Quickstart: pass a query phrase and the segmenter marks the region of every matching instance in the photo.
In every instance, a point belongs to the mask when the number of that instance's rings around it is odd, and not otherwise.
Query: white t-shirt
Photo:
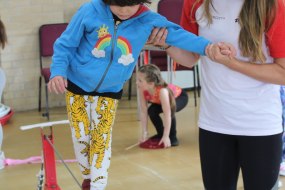
[[[202,88],[199,121],[198,126],[203,129],[224,134],[254,136],[258,136],[278,134],[282,132],[282,107],[280,99],[280,86],[262,82],[230,69],[224,65],[213,62],[205,56],[201,56],[201,86]],[[238,47],[238,39],[240,30],[240,26],[238,22],[238,17],[244,0],[213,0],[214,9],[210,8],[212,14],[213,22],[211,25],[207,25],[207,21],[202,18],[203,8],[203,4],[197,4],[193,10],[192,6],[195,0],[184,0],[184,7],[182,15],[181,24],[185,29],[204,37],[214,42],[228,42],[234,45],[237,50],[237,58],[241,60],[248,61],[248,59],[240,54]],[[266,58],[266,63],[273,63],[273,57],[285,57],[285,27],[281,25],[279,21],[283,16],[282,24],[284,24],[284,9],[278,11],[278,16],[269,32],[264,35],[263,44],[263,48]],[[192,23],[190,16],[198,22]]]

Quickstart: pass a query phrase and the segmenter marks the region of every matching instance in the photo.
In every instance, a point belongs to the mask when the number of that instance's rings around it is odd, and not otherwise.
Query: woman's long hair
[[[252,61],[256,61],[265,62],[265,57],[262,48],[262,40],[264,32],[268,31],[273,23],[277,10],[278,4],[278,0],[244,0],[244,1],[238,20],[241,28],[239,36],[239,46],[241,50],[242,55],[246,57],[250,57]],[[215,9],[213,5],[212,0],[204,0],[205,11],[204,14],[208,20],[208,24],[212,24],[212,16],[210,12],[210,8],[211,6],[215,12]],[[196,3],[203,1],[201,0],[197,0]]]
[[[3,50],[5,46],[5,45],[7,42],[7,37],[5,27],[2,21],[0,19],[0,45],[2,48]]]
[[[145,79],[147,83],[153,82],[156,87],[161,86],[164,88],[168,88],[167,89],[169,93],[169,99],[171,110],[171,115],[174,116],[176,109],[176,103],[175,98],[173,92],[168,86],[168,85],[162,77],[161,74],[160,70],[156,65],[152,64],[148,64],[140,67],[138,71],[141,73],[145,74]]]

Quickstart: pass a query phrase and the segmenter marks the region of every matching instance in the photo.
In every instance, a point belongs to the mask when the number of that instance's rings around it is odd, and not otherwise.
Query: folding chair
[[[42,114],[42,116],[47,117],[48,121],[49,119],[49,111],[48,92],[47,85],[49,81],[50,75],[50,68],[49,66],[45,67],[43,65],[43,58],[46,57],[51,57],[53,54],[53,45],[55,41],[62,33],[66,28],[68,24],[66,23],[57,23],[55,24],[48,24],[42,25],[39,29],[39,51],[40,67],[39,88],[39,95],[38,110],[40,113],[41,109],[41,96],[42,82],[42,78],[44,79],[45,85],[45,94],[46,100],[45,113]]]

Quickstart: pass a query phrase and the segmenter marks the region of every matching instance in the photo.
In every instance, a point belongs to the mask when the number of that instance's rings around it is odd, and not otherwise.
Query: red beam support
[[[60,188],[57,183],[56,172],[56,165],[54,152],[53,147],[50,145],[49,140],[53,145],[53,134],[52,127],[50,127],[51,131],[49,135],[45,135],[43,132],[43,129],[41,129],[41,133],[43,150],[44,163],[45,179],[45,183],[44,190],[60,190]]]

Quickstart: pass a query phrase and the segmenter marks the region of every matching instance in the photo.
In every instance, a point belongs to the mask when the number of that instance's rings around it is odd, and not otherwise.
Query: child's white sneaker
[[[6,115],[10,112],[11,108],[10,107],[0,103],[0,118],[4,117]]]
[[[280,168],[279,175],[285,176],[285,163],[283,160],[280,165]]]

